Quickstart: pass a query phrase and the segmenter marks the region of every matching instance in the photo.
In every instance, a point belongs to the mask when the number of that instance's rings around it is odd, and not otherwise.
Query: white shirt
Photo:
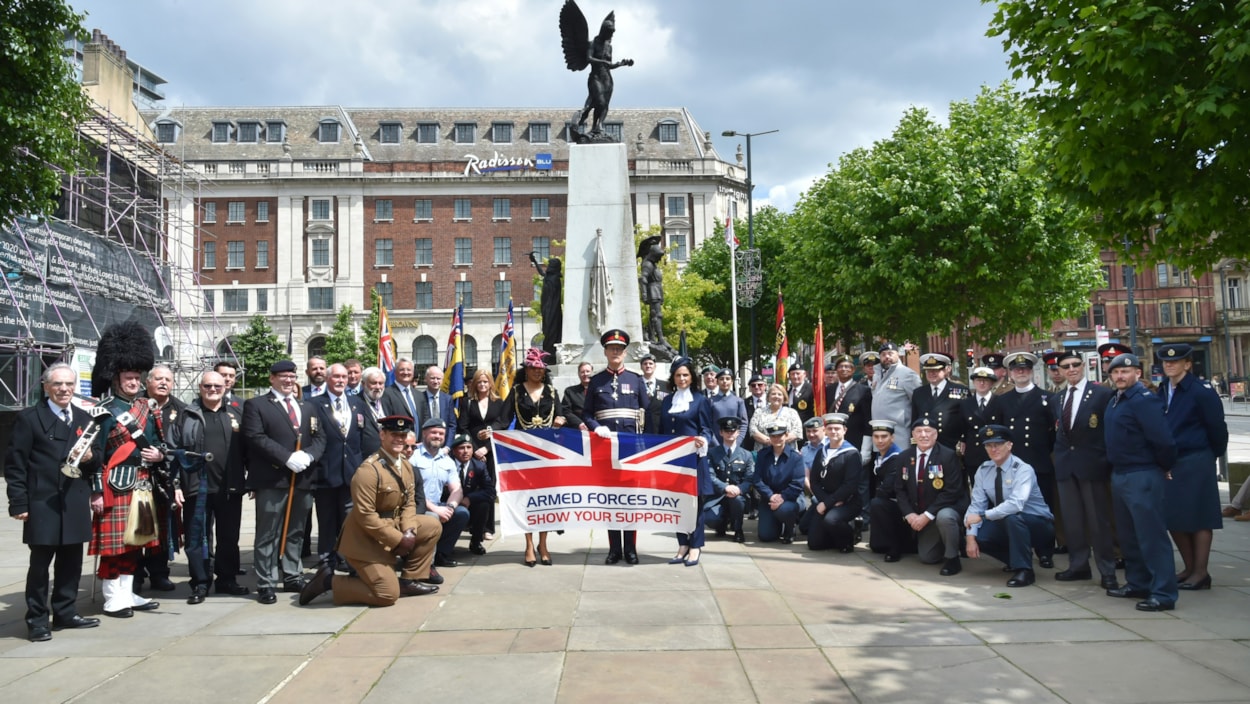
[[[1068,402],[1068,398],[1071,397],[1071,410],[1072,418],[1075,419],[1076,414],[1085,392],[1085,387],[1087,383],[1087,379],[1083,378],[1075,385],[1070,385],[1064,389],[1063,396],[1060,400],[1060,418],[1062,422],[1063,409]],[[1076,389],[1075,395],[1070,394],[1072,387]]]

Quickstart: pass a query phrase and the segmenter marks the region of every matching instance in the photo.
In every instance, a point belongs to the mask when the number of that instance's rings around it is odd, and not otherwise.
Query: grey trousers
[[[917,550],[920,561],[926,564],[935,564],[944,559],[951,559],[959,556],[961,529],[961,516],[956,509],[947,507],[940,510],[935,517],[936,518],[917,534]]]
[[[1112,526],[1110,513],[1107,508],[1110,504],[1110,481],[1085,480],[1074,476],[1057,482],[1060,503],[1065,520],[1065,536],[1069,550],[1069,570],[1080,571],[1088,568],[1091,554],[1091,547],[1099,574],[1104,577],[1116,577]]]
[[[255,502],[256,506],[255,535],[253,559],[257,578],[257,589],[275,589],[285,583],[299,578],[302,573],[301,552],[303,544],[306,539],[304,518],[313,505],[312,492],[296,489],[293,494],[284,555],[278,556],[288,494],[288,489],[261,489],[256,491]]]

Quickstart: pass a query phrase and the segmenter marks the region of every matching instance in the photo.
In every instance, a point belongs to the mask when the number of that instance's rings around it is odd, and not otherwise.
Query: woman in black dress
[[[523,381],[513,386],[504,404],[510,417],[514,418],[518,429],[524,430],[561,428],[565,423],[564,409],[556,389],[546,381],[547,364],[542,360],[547,354],[537,348],[529,348],[523,362]],[[552,562],[547,546],[547,531],[539,531],[537,558],[543,565],[550,566]],[[530,568],[537,563],[532,533],[527,533],[524,563]]]

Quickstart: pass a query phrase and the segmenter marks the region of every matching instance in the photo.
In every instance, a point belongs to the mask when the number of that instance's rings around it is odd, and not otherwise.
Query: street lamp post
[[[753,223],[753,199],[752,156],[751,141],[753,137],[775,133],[780,131],[775,129],[767,131],[752,133],[748,133],[729,130],[722,132],[722,136],[727,137],[737,136],[746,138],[746,152],[747,170],[746,183],[748,198],[748,248],[754,248]],[[759,369],[758,356],[758,339],[756,327],[756,307],[753,303],[750,309],[750,328],[752,373],[757,373]]]

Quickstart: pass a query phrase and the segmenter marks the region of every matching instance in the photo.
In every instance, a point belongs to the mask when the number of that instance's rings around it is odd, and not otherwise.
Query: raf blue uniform
[[[1165,484],[1165,513],[1167,528],[1172,531],[1189,532],[1222,528],[1218,483],[1215,474],[1215,460],[1226,453],[1229,436],[1222,401],[1210,383],[1198,380],[1192,373],[1186,373],[1174,390],[1166,379],[1158,391],[1165,409],[1166,421],[1176,445],[1177,459],[1171,468],[1172,479]]]
[[[780,455],[776,455],[772,447],[759,449],[756,459],[754,485],[761,498],[758,522],[758,537],[761,542],[773,542],[779,539],[784,543],[792,543],[795,524],[801,510],[799,502],[802,496],[805,473],[800,452],[785,447]],[[781,495],[783,501],[777,509],[770,508],[769,499],[775,494]]]
[[[1106,437],[1107,455],[1112,467],[1112,483],[1115,517],[1120,543],[1126,562],[1126,585],[1121,589],[1108,591],[1112,596],[1138,597],[1155,601],[1163,608],[1173,608],[1178,596],[1172,546],[1166,528],[1164,513],[1165,473],[1176,461],[1176,445],[1167,424],[1161,399],[1147,392],[1144,385],[1139,381],[1117,394],[1106,409]],[[1112,361],[1112,370],[1124,358],[1133,355],[1124,354]],[[1134,357],[1127,365],[1137,366]]]
[[[708,453],[712,493],[704,497],[703,514],[705,524],[717,530],[718,535],[723,535],[732,528],[736,542],[744,542],[743,521],[745,515],[746,499],[754,479],[755,463],[750,453],[737,444],[732,450],[722,445],[716,445]],[[730,484],[739,487],[740,494],[732,499],[724,494]]]
[[[1033,550],[1046,555],[1054,543],[1053,514],[1043,499],[1033,468],[1011,453],[1004,461],[1001,469],[990,459],[978,468],[973,485],[971,502],[965,516],[979,515],[983,520],[968,527],[968,534],[976,539],[981,551],[1005,563],[1013,572],[1028,571],[1027,580],[1018,574],[1012,581],[1033,582]]]

